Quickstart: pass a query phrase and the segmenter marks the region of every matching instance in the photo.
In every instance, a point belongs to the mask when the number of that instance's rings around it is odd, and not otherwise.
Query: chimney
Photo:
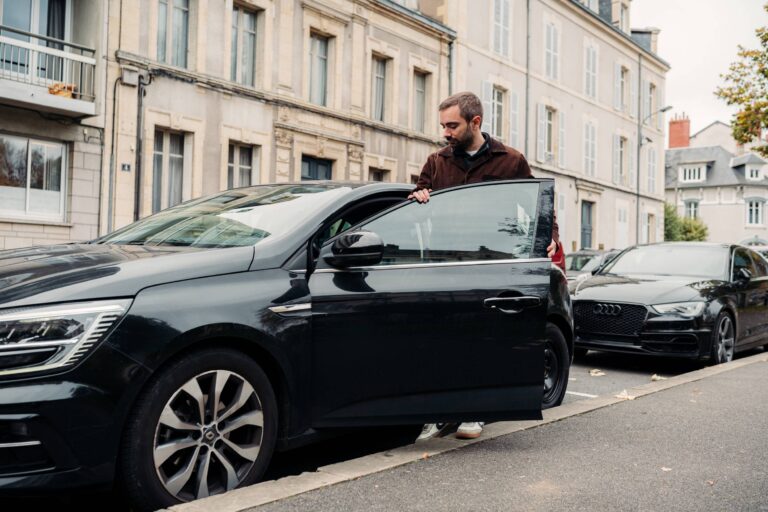
[[[669,121],[669,149],[690,147],[690,121],[684,112],[681,116],[676,115]]]

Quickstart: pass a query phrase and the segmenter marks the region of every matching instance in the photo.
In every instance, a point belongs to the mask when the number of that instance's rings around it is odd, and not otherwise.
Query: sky
[[[725,83],[719,75],[727,73],[729,65],[737,59],[738,44],[755,50],[760,46],[754,31],[757,27],[768,25],[768,13],[761,8],[768,0],[633,0],[631,4],[630,21],[633,28],[655,27],[660,29],[657,54],[672,66],[666,77],[665,103],[674,107],[667,114],[667,120],[671,119],[672,115],[684,113],[690,118],[691,135],[715,121],[721,121],[728,124],[736,110],[714,95],[715,88]]]

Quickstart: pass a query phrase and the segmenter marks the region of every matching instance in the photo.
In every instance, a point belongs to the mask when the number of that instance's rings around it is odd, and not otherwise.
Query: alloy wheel
[[[223,370],[215,370],[199,374],[188,381],[174,393],[165,405],[156,426],[153,447],[153,461],[159,478],[166,491],[180,501],[188,501],[227,491],[237,487],[246,477],[256,461],[261,449],[264,431],[264,418],[261,400],[251,384],[238,374]]]
[[[546,342],[544,350],[544,387],[543,398],[544,402],[548,401],[557,386],[557,380],[560,373],[560,362],[556,352],[549,341]]]
[[[716,360],[717,363],[723,363],[731,361],[733,359],[734,351],[734,331],[733,324],[729,316],[723,316],[723,317],[718,325],[717,337]]]

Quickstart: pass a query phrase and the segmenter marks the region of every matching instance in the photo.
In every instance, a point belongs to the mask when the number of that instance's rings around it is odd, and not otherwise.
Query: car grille
[[[641,331],[647,315],[647,309],[644,305],[576,301],[573,306],[575,327],[577,332],[584,333],[605,334],[627,336],[637,336]]]

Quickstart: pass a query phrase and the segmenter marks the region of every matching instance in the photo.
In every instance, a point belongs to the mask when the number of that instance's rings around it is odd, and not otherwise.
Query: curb
[[[436,438],[416,443],[342,462],[321,467],[316,471],[257,484],[218,495],[171,507],[163,512],[206,512],[213,510],[220,512],[238,512],[328,486],[351,480],[424,459],[501,436],[542,426],[630,400],[635,399],[757,363],[768,362],[768,354],[761,353],[735,361],[698,370],[666,379],[627,389],[625,393],[613,396],[602,396],[578,401],[543,411],[544,420],[497,422],[486,426],[482,437],[474,440],[460,440],[452,438]]]

